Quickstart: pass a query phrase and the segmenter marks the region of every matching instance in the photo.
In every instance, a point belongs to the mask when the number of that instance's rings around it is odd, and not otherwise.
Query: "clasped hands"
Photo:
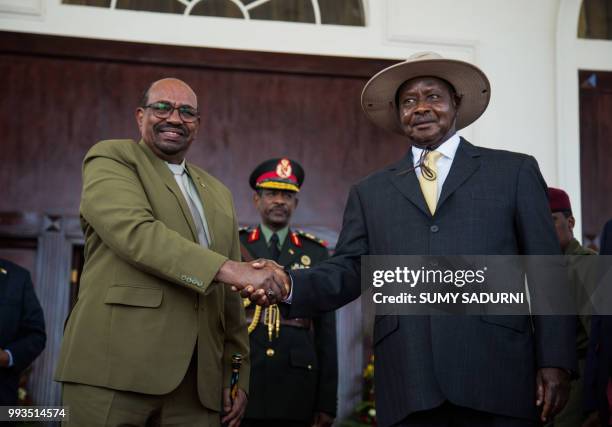
[[[250,262],[239,262],[228,260],[221,267],[216,278],[221,281],[230,285],[232,290],[238,291],[243,298],[248,298],[253,302],[264,307],[281,302],[286,299],[291,290],[291,282],[287,274],[281,266],[274,261],[263,259],[258,259]]]

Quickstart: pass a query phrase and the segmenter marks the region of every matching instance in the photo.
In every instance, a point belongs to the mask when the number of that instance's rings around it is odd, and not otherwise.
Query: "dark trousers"
[[[410,415],[394,427],[536,427],[541,425],[539,422],[493,414],[462,407],[446,402],[440,406],[430,410],[416,412]]]

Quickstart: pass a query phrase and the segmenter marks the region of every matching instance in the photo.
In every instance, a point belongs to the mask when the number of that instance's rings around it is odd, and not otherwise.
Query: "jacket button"
[[[430,227],[430,231],[433,233],[437,233],[439,231],[439,227],[437,225],[433,225]]]
[[[274,356],[275,352],[272,348],[268,348],[266,351],[266,355],[269,357],[270,357]]]

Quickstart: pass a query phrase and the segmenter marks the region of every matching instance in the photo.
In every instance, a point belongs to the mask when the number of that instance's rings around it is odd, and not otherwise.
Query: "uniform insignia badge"
[[[301,263],[305,266],[310,266],[311,262],[311,258],[307,255],[303,255],[301,258]]]
[[[0,273],[5,275],[7,274],[7,270],[3,269],[5,268],[0,268]]]
[[[290,235],[291,240],[294,245],[298,247],[302,247],[302,244],[298,236],[295,232],[292,232]]]
[[[292,167],[290,162],[288,158],[284,158],[279,161],[279,162],[276,168],[276,174],[280,177],[285,179],[289,178],[292,174]]]
[[[248,238],[248,242],[251,243],[255,242],[255,241],[259,240],[260,235],[259,226],[251,231]]]
[[[292,255],[296,254],[295,253],[295,251],[291,248],[287,251]]]

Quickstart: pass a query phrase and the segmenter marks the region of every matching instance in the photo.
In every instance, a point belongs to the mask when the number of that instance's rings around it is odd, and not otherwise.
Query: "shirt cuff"
[[[289,293],[287,297],[284,300],[280,301],[287,304],[291,304],[292,300],[293,292],[293,284],[294,286],[293,278],[290,272],[286,271],[286,272],[289,277],[291,285],[291,288]]]
[[[11,351],[7,349],[3,350],[8,354],[8,360],[9,358],[8,366],[9,368],[13,366],[14,364],[13,357]]]

